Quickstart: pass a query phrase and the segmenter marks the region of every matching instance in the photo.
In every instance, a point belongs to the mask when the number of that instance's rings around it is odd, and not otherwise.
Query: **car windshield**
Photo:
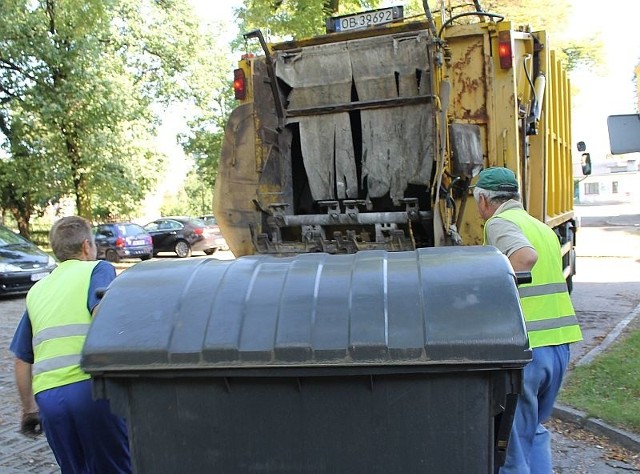
[[[144,229],[140,226],[136,224],[122,224],[117,226],[123,236],[135,236],[141,234],[146,233]]]
[[[0,246],[24,245],[28,245],[28,242],[22,238],[22,237],[8,229],[0,226]]]

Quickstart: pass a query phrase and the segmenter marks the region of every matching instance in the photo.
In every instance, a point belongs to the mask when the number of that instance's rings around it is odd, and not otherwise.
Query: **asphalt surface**
[[[574,279],[573,302],[586,340],[572,347],[572,365],[589,362],[629,329],[640,327],[640,228],[640,205],[581,206],[577,208],[583,228],[578,232],[578,273]],[[581,412],[557,405],[554,419],[548,424],[553,436],[554,474],[606,474],[640,472],[640,436],[624,431],[587,417]],[[24,297],[0,299],[0,474],[38,473],[47,474],[60,472],[44,437],[29,439],[19,433],[20,405],[13,377],[13,357],[8,348],[13,333],[24,308]],[[219,258],[232,258],[222,253]]]

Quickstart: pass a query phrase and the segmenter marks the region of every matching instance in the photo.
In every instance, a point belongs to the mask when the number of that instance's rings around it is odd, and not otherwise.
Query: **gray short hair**
[[[93,241],[93,235],[91,225],[87,220],[79,216],[67,216],[57,221],[52,227],[49,233],[49,238],[51,247],[56,258],[61,262],[79,257],[82,250],[82,245],[85,240]]]
[[[519,192],[509,192],[489,190],[478,187],[473,188],[473,195],[475,200],[478,201],[481,195],[485,197],[489,202],[499,203],[503,203],[509,200],[515,200],[520,201],[521,196],[520,196]]]

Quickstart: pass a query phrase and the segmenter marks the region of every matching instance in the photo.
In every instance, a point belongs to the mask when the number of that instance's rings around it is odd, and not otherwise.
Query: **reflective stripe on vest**
[[[50,371],[71,367],[75,365],[79,365],[81,357],[79,354],[60,356],[47,359],[38,362],[33,365],[33,375],[38,375]]]
[[[562,293],[567,291],[566,283],[551,283],[533,286],[522,286],[517,289],[521,298],[533,296],[549,295],[558,293]]]
[[[517,225],[538,253],[538,260],[531,271],[533,283],[520,285],[518,289],[521,299],[521,303],[531,347],[562,344],[581,340],[582,336],[568,292],[562,271],[560,246],[556,234],[547,226],[531,216],[522,209],[507,209],[491,218],[502,218]],[[485,244],[486,242],[486,225],[485,227]],[[557,254],[557,258],[552,257]]]
[[[72,324],[61,326],[48,328],[41,331],[33,338],[33,344],[34,348],[43,342],[60,337],[79,336],[86,336],[86,335],[91,324],[85,323],[80,323],[78,324]]]
[[[78,324],[72,324],[63,326],[48,328],[41,331],[33,338],[33,345],[34,349],[41,344],[53,339],[65,337],[81,336],[84,340],[91,324],[83,323]],[[80,354],[65,355],[37,361],[33,366],[33,375],[41,374],[43,372],[65,368],[75,365],[79,365],[80,359]]]
[[[49,389],[91,378],[80,367],[81,352],[91,323],[91,315],[88,308],[88,292],[92,273],[98,261],[89,261],[69,260],[62,263],[46,278],[36,283],[27,295],[27,311],[31,322],[33,333],[32,341],[34,354],[33,375],[33,394]]]

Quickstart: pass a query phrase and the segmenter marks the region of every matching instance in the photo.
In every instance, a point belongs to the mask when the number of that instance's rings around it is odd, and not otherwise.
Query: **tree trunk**
[[[91,222],[92,220],[92,214],[91,197],[88,182],[88,176],[84,173],[78,173],[77,180],[74,174],[74,184],[76,196],[76,200],[77,212],[79,216],[83,217]]]
[[[76,200],[77,215],[85,218],[92,222],[92,210],[88,176],[82,165],[77,140],[73,133],[68,132],[69,129],[73,130],[73,125],[69,127],[63,126],[62,131],[65,137],[66,147],[72,174],[73,188]]]
[[[30,227],[29,223],[30,217],[30,213],[23,208],[13,207],[10,210],[13,217],[17,223],[19,234],[25,238],[30,239]]]
[[[324,12],[330,16],[333,15],[338,12],[339,8],[339,0],[325,0],[324,5]]]

